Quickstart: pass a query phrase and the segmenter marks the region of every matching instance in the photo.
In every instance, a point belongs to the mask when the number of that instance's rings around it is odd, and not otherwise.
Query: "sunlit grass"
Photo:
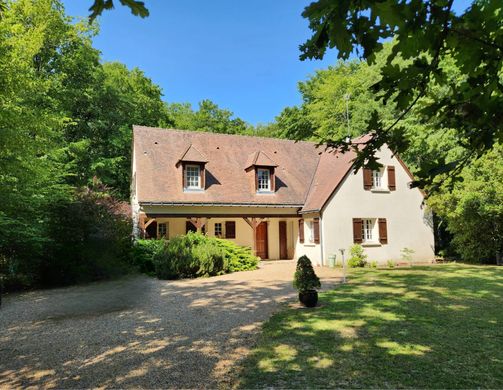
[[[437,266],[387,270],[356,270],[351,273],[348,284],[340,286],[334,290],[320,294],[320,307],[311,310],[288,308],[274,316],[264,326],[263,334],[257,346],[244,363],[239,386],[246,388],[254,387],[321,388],[345,387],[376,388],[503,388],[503,268],[450,264]]]

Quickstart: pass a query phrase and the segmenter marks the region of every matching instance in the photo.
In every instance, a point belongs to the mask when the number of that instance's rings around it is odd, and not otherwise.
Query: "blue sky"
[[[298,81],[304,80],[317,69],[325,68],[337,61],[335,51],[330,51],[322,61],[300,61],[298,46],[308,38],[310,33],[307,22],[300,14],[309,0],[259,0],[247,1],[225,0],[145,0],[151,16],[144,19],[132,16],[128,9],[119,5],[112,11],[105,12],[100,19],[100,33],[95,39],[94,44],[102,53],[104,60],[124,62],[129,68],[137,67],[162,88],[165,100],[169,102],[190,102],[195,108],[200,100],[210,99],[223,108],[230,109],[237,116],[252,124],[270,122],[286,106],[300,103],[301,98],[297,90]],[[67,14],[74,16],[87,16],[92,0],[64,0]],[[462,7],[469,0],[457,0],[457,6]]]

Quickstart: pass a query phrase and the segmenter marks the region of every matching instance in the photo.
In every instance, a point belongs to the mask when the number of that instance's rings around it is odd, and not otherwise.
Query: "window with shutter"
[[[235,221],[226,221],[225,224],[225,238],[229,239],[233,239],[236,237],[235,228]]]
[[[320,238],[319,223],[319,219],[317,218],[316,217],[313,221],[313,229],[314,243],[319,244],[320,242]]]
[[[300,243],[304,243],[304,221],[305,220],[301,219],[299,221],[299,229],[298,227],[299,233],[299,241]]]
[[[389,166],[387,167],[388,175],[388,187],[390,191],[395,191],[396,189],[395,166]]]
[[[380,218],[378,219],[379,231],[379,242],[382,244],[386,244],[388,243],[387,226],[387,222],[385,218]]]
[[[353,218],[353,239],[354,243],[362,243],[362,234],[363,222],[361,218]]]
[[[364,190],[371,190],[372,188],[373,183],[372,174],[372,170],[368,169],[369,168],[364,168],[363,171],[363,178]]]

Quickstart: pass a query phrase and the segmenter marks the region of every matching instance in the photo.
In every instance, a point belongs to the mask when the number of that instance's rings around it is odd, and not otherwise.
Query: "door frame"
[[[255,231],[255,243],[257,243],[257,237],[259,230],[259,226],[263,224],[265,224],[265,252],[266,256],[261,259],[269,259],[268,237],[268,223],[267,221],[263,221],[258,225]],[[258,253],[255,254],[258,256]],[[257,249],[256,252],[258,252]]]
[[[288,245],[287,226],[287,222],[285,221],[278,221],[278,225],[279,245],[279,258],[283,260],[289,259],[288,254]],[[283,225],[283,230],[282,228]]]

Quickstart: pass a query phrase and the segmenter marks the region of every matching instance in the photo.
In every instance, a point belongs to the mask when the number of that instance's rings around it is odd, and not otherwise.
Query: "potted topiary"
[[[296,270],[294,277],[293,285],[299,292],[299,299],[302,304],[307,307],[316,307],[318,300],[318,294],[316,289],[322,287],[319,279],[315,273],[310,260],[305,254],[298,259]]]

